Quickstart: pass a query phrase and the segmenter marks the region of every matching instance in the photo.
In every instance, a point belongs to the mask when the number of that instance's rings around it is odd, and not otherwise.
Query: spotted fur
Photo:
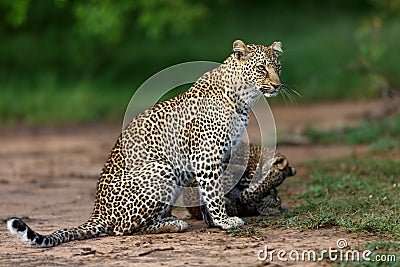
[[[75,228],[60,230],[48,235],[41,235],[32,230],[20,218],[12,218],[7,221],[7,226],[10,232],[32,246],[41,247],[50,247],[65,242],[108,235],[127,235],[137,233],[181,232],[188,228],[187,223],[172,216],[167,217],[181,189],[195,179],[199,185],[201,197],[205,204],[204,211],[208,215],[207,224],[225,229],[240,226],[244,224],[240,218],[227,216],[221,179],[223,161],[240,138],[248,123],[250,110],[257,98],[263,95],[270,97],[278,93],[281,85],[279,75],[281,67],[278,56],[282,51],[280,42],[275,42],[271,46],[255,45],[247,45],[242,41],[238,40],[233,43],[233,52],[219,67],[202,75],[188,91],[173,98],[156,104],[132,120],[122,132],[111,152],[99,177],[93,213],[87,222]]]
[[[265,148],[251,144],[247,150],[247,146],[242,143],[238,146],[236,154],[240,155],[233,164],[225,162],[226,169],[223,176],[224,180],[225,204],[228,216],[278,215],[286,209],[281,206],[281,202],[276,189],[286,178],[296,174],[296,170],[290,166],[286,157],[280,153],[275,153],[271,162],[263,162],[263,157],[268,159],[270,152]],[[193,218],[202,219],[201,209],[200,206],[196,181],[191,183],[191,190],[186,190],[182,199],[186,205],[189,212]]]

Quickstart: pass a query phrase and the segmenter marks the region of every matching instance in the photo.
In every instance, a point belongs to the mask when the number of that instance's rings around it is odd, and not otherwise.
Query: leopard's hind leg
[[[139,233],[143,234],[164,233],[169,233],[182,232],[188,229],[188,224],[182,220],[181,220],[174,216],[170,216],[170,217],[163,218],[159,220],[154,221],[154,222],[145,228],[139,231]]]

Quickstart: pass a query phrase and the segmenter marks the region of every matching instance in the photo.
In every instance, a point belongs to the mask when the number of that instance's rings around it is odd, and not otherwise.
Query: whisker
[[[282,90],[284,95],[288,98],[291,103],[293,103],[297,104],[297,103],[294,98],[291,94],[289,90],[288,89],[283,87]]]
[[[290,102],[290,98],[287,96],[287,92],[285,88],[282,88],[282,95],[284,96],[285,104],[286,106],[287,104],[286,100],[287,98]]]
[[[286,97],[284,93],[285,91],[283,87],[280,91],[280,93],[282,96],[284,100],[285,104],[286,107],[287,104]]]
[[[296,100],[295,99],[291,94],[290,91],[287,91],[288,98],[289,98],[292,103],[297,104]]]
[[[302,97],[302,95],[297,91],[293,89],[287,88],[289,87],[285,84],[283,84],[282,87],[281,92],[282,90],[282,97],[283,95],[285,99],[287,97],[291,103],[293,103],[297,104],[296,97]],[[286,104],[286,101],[285,102]]]
[[[292,97],[294,101],[295,104],[297,104],[297,101],[295,96],[292,92]]]
[[[293,89],[290,90],[298,96],[301,97],[303,96],[297,91]]]

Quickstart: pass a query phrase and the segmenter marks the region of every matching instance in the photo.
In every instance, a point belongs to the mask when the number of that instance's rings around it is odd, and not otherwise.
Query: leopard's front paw
[[[229,229],[238,227],[244,225],[244,221],[238,217],[227,217],[227,218],[214,222],[214,225],[223,229]]]

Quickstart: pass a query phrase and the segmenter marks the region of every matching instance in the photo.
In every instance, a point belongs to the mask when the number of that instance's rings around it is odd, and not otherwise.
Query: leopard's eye
[[[267,72],[267,70],[265,66],[263,65],[257,65],[257,67],[258,71],[263,72]]]

